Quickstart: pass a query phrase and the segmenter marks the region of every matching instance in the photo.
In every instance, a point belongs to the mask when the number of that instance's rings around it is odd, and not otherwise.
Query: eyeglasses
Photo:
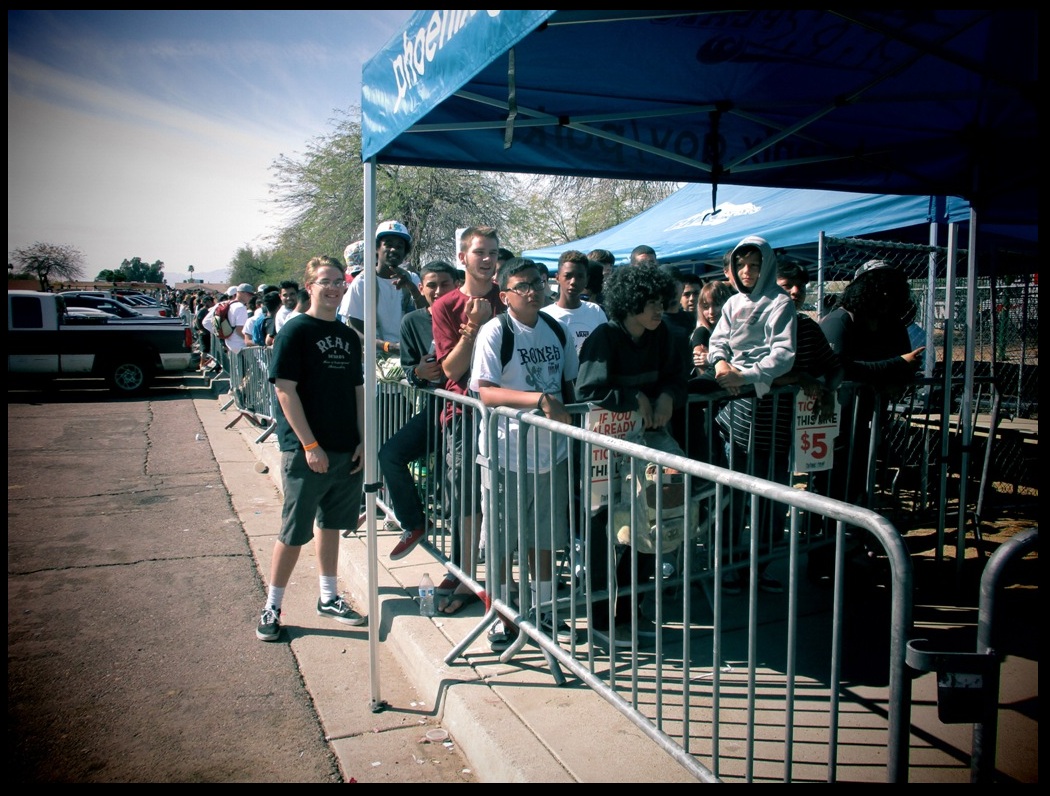
[[[534,280],[536,281],[525,283],[526,282],[519,283],[513,286],[509,286],[506,290],[509,292],[513,292],[521,296],[524,296],[530,293],[538,293],[544,290],[546,286],[545,280]]]
[[[322,280],[317,280],[312,284],[322,287],[323,289],[327,289],[331,287],[341,288],[345,288],[346,284],[345,280],[336,280],[320,279]]]
[[[684,291],[682,295],[685,298],[689,298],[699,296],[699,291]]]

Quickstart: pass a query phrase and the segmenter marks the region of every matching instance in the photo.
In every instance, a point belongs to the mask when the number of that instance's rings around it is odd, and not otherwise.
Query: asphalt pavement
[[[8,669],[9,762],[15,783],[164,782],[469,782],[477,779],[455,741],[426,741],[427,732],[442,730],[434,701],[403,676],[388,645],[378,647],[388,709],[378,713],[370,699],[367,628],[351,628],[316,615],[317,577],[313,547],[304,550],[286,599],[289,627],[280,643],[265,644],[255,638],[255,626],[265,593],[260,572],[266,572],[281,505],[280,494],[240,434],[228,429],[215,394],[201,378],[164,379],[143,399],[113,399],[103,387],[87,381],[45,393],[9,392]]]

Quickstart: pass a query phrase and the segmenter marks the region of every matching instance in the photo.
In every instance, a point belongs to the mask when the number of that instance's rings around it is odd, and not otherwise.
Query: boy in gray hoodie
[[[727,440],[726,451],[731,469],[769,479],[783,480],[786,474],[785,450],[774,457],[773,428],[752,426],[758,401],[766,400],[775,379],[788,373],[793,368],[796,346],[796,309],[789,295],[778,285],[776,256],[766,239],[748,235],[732,250],[727,276],[738,292],[727,300],[709,341],[709,361],[718,385],[734,396],[740,395],[743,388],[752,387],[757,398],[737,398],[728,402],[718,415],[718,423]],[[735,524],[731,547],[737,547],[744,522],[744,494],[738,493],[734,495],[731,519]],[[760,567],[759,589],[774,593],[782,591],[782,585],[766,573],[764,565]],[[763,505],[760,540],[768,545],[768,530],[773,520],[766,500]],[[739,593],[743,586],[731,575],[722,588],[728,593]],[[790,415],[773,412],[773,424],[792,423]]]

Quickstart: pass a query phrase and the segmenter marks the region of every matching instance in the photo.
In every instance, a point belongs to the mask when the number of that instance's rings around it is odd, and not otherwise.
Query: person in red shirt
[[[495,315],[507,309],[493,280],[496,274],[500,247],[496,228],[477,226],[465,229],[460,238],[459,262],[465,272],[465,279],[459,288],[439,298],[431,308],[436,361],[440,363],[446,380],[445,390],[463,395],[467,394],[471,361],[477,332],[484,323]],[[458,508],[460,516],[459,550],[462,570],[472,575],[477,548],[478,530],[481,526],[481,504],[475,462],[477,440],[471,424],[462,422],[462,405],[450,401],[442,418],[448,445],[446,452],[447,473],[452,480],[453,505]],[[456,614],[477,596],[466,583],[460,583],[455,590],[438,608],[443,613]]]

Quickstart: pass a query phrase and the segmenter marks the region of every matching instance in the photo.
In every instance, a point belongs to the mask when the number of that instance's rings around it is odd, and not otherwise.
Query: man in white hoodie
[[[795,360],[797,319],[795,306],[790,297],[777,283],[776,256],[766,239],[749,235],[732,250],[727,275],[738,292],[727,300],[709,341],[709,359],[719,386],[737,397],[746,386],[754,389],[756,398],[737,398],[728,402],[719,413],[717,421],[726,439],[726,453],[731,469],[780,482],[786,474],[785,453],[774,444],[772,423],[757,425],[752,422],[759,401],[766,400],[775,379],[791,371]],[[736,492],[733,501],[733,536],[730,554],[744,552],[738,548],[745,520],[744,493]],[[771,541],[768,530],[777,519],[767,500],[763,502],[760,523],[760,538],[765,546]],[[759,588],[770,593],[782,592],[782,585],[766,573],[764,564],[760,569]],[[731,574],[722,589],[728,593],[740,593],[743,584]],[[791,416],[774,413],[776,424],[791,423]]]

